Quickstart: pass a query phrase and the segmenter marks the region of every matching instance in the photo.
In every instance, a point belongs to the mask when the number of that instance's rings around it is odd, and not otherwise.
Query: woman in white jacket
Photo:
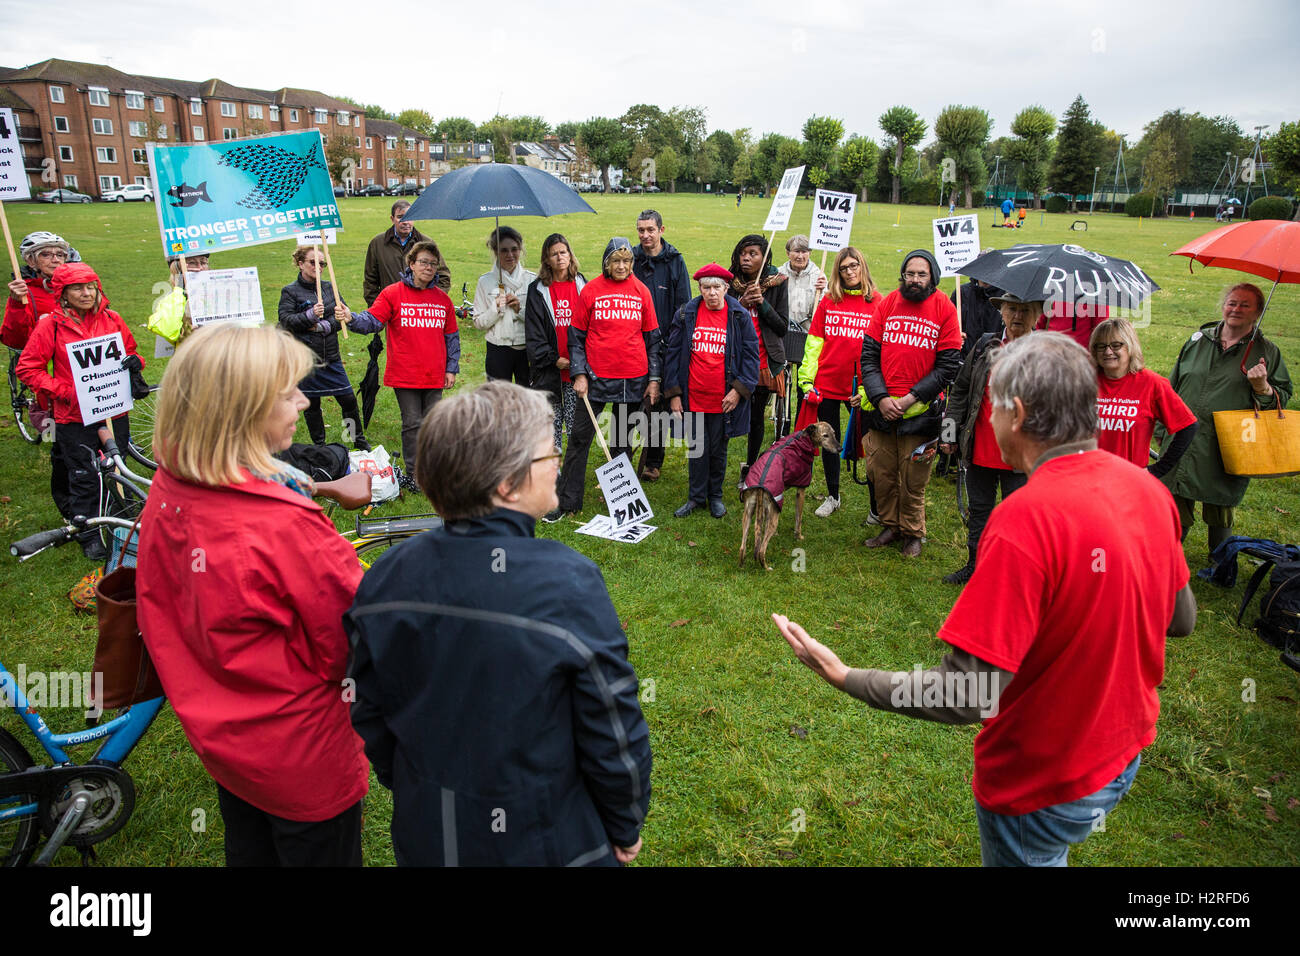
[[[477,328],[486,332],[486,378],[512,381],[526,387],[529,382],[524,320],[524,305],[528,286],[537,275],[523,267],[523,236],[509,225],[493,229],[487,242],[497,264],[494,269],[480,277],[476,288],[472,320]]]

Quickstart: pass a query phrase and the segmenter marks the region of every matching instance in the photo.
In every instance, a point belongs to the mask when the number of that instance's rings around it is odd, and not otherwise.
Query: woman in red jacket
[[[48,285],[58,304],[41,318],[31,333],[16,367],[17,377],[35,391],[51,395],[51,411],[56,423],[56,441],[52,452],[66,473],[67,495],[61,494],[56,480],[51,483],[56,506],[67,519],[75,515],[99,515],[99,478],[94,466],[100,420],[84,425],[67,347],[78,342],[118,333],[125,356],[122,363],[132,374],[133,394],[138,398],[143,384],[138,375],[143,366],[130,330],[117,312],[108,308],[97,274],[84,263],[64,263],[56,268]],[[108,554],[96,533],[88,531],[81,541],[84,554],[93,560],[103,560]],[[130,434],[126,415],[112,419],[115,437],[120,447],[125,447]]]
[[[56,297],[48,284],[58,266],[70,260],[70,245],[60,236],[44,231],[30,233],[21,240],[20,247],[21,257],[32,273],[16,277],[8,284],[9,296],[5,306],[3,323],[0,327],[0,342],[19,351],[24,347],[39,318],[57,307]]]
[[[291,445],[299,414],[308,404],[297,384],[312,367],[311,351],[274,327],[245,328],[225,323],[199,329],[179,347],[163,378],[159,395],[155,447],[160,465],[143,513],[137,576],[138,617],[141,630],[165,690],[197,755],[216,783],[225,830],[226,865],[360,865],[361,802],[368,789],[368,771],[360,740],[352,730],[343,681],[349,649],[341,622],[362,576],[354,553],[311,497],[312,481],[272,455]]]

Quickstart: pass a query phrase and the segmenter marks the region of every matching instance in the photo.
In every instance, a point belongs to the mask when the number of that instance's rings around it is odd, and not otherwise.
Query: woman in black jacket
[[[740,478],[742,483],[749,468],[763,449],[766,420],[766,408],[771,395],[785,395],[785,372],[786,360],[784,337],[788,330],[789,314],[787,278],[767,262],[767,239],[759,234],[750,234],[742,238],[734,248],[729,271],[734,275],[729,292],[751,315],[760,343],[760,373],[758,387],[754,390],[750,405],[750,423],[745,466],[741,469]]]
[[[346,306],[336,300],[332,284],[319,278],[325,266],[324,255],[314,247],[304,246],[294,251],[293,260],[300,270],[297,280],[282,289],[279,311],[279,325],[309,347],[318,359],[318,366],[298,385],[310,404],[303,414],[313,444],[325,444],[326,434],[321,408],[321,399],[325,396],[335,396],[342,410],[344,436],[352,435],[355,449],[367,450],[371,448],[363,433],[362,419],[350,381],[342,363],[338,345],[338,333],[341,321],[351,313]],[[320,290],[320,301],[316,294],[318,281]]]
[[[546,393],[555,411],[554,439],[556,451],[562,450],[562,436],[572,433],[577,397],[571,382],[567,337],[578,295],[585,283],[568,241],[562,234],[549,235],[542,246],[538,277],[528,286],[525,307],[525,331],[530,387]]]

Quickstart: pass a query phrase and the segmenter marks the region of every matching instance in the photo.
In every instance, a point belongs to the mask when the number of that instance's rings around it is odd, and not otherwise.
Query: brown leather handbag
[[[98,639],[94,660],[94,672],[103,676],[103,700],[94,702],[104,710],[111,710],[163,696],[163,688],[138,628],[136,610],[136,568],[121,565],[101,579],[95,586],[98,626]],[[138,517],[122,546],[123,555],[128,552],[131,540],[141,525]]]

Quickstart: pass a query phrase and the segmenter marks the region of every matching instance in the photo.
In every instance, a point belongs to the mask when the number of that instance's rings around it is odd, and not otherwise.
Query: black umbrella
[[[1071,304],[1105,305],[1118,309],[1136,309],[1144,299],[1160,288],[1135,263],[1088,250],[1074,244],[1018,244],[1007,249],[993,250],[978,257],[957,271],[963,275],[986,282],[1026,301],[1067,302]]]
[[[368,349],[370,357],[365,373],[357,391],[361,400],[363,421],[363,430],[369,426],[380,387],[379,355],[384,351],[384,346],[380,336],[376,335],[371,337]]]

